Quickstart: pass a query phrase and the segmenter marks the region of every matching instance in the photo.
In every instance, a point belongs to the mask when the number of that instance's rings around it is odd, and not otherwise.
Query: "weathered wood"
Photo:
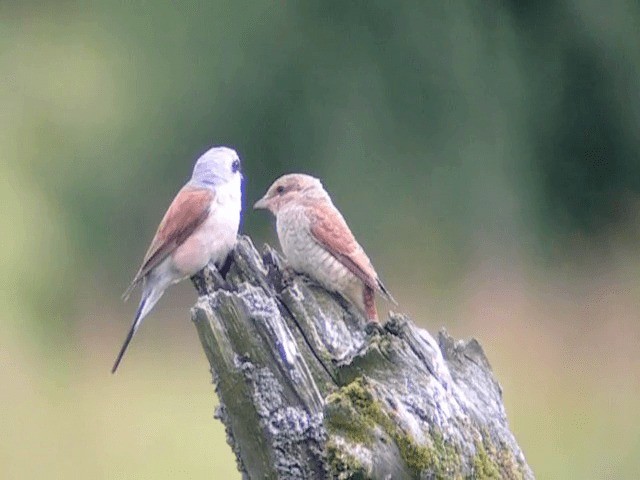
[[[322,289],[307,278],[287,273],[278,254],[267,245],[260,256],[248,237],[240,237],[226,280],[207,268],[193,279],[200,296],[191,313],[209,361],[220,405],[215,415],[225,424],[228,440],[244,478],[315,479],[331,478],[412,479],[453,478],[534,478],[508,425],[500,388],[478,341],[459,342],[441,330],[437,340],[404,316],[393,313],[381,329],[365,328],[366,320],[343,299]]]

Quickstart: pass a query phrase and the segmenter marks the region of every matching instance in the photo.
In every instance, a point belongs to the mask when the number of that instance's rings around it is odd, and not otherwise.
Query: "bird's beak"
[[[253,208],[256,209],[267,209],[268,207],[268,199],[265,197],[263,197],[254,204]]]

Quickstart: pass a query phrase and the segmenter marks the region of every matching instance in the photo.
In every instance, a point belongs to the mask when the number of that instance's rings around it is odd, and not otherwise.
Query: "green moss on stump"
[[[327,445],[327,460],[330,467],[330,478],[340,480],[364,480],[369,477],[366,473],[364,468],[356,458],[345,451],[338,445],[336,445],[334,441],[330,440]]]
[[[403,460],[411,472],[417,475],[421,472],[431,472],[435,478],[461,478],[461,467],[458,453],[452,445],[445,442],[442,436],[437,432],[431,432],[431,445],[418,445],[411,436],[402,430],[399,426],[383,409],[379,402],[375,400],[368,388],[366,379],[360,377],[349,384],[327,397],[327,403],[325,413],[325,425],[329,433],[339,435],[354,443],[369,446],[372,440],[377,437],[372,433],[376,426],[386,433],[395,443]]]
[[[475,441],[476,453],[473,459],[473,467],[474,473],[473,477],[479,479],[501,479],[498,466],[494,460],[488,455],[486,450],[482,441]]]
[[[476,453],[472,461],[473,469],[473,479],[498,479],[523,480],[523,467],[515,458],[512,451],[505,444],[495,445],[486,431],[482,431],[481,436],[475,443]]]

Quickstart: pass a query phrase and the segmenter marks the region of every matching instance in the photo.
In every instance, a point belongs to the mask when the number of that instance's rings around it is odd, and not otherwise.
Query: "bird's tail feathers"
[[[386,288],[382,282],[378,279],[377,282],[380,291],[387,300],[396,306],[398,306],[398,303],[391,294]]]
[[[116,372],[129,345],[133,337],[137,331],[143,320],[154,306],[163,294],[165,290],[161,289],[153,289],[149,292],[144,292],[132,325],[115,361],[111,371],[112,374]]]
[[[139,283],[140,283],[141,279],[137,274],[134,279],[130,284],[122,295],[121,298],[126,302],[129,298],[132,292]]]

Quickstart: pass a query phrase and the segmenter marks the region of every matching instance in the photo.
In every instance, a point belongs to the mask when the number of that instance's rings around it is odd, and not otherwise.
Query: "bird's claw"
[[[282,284],[284,288],[291,286],[293,283],[294,279],[297,275],[295,271],[289,266],[285,266],[281,271],[281,276]]]
[[[205,279],[205,283],[212,286],[214,291],[215,290],[221,289],[226,290],[230,290],[231,287],[229,283],[227,282],[218,269],[213,263],[209,263],[202,273]]]
[[[365,333],[368,335],[372,336],[377,334],[378,335],[382,335],[384,332],[384,328],[378,321],[374,320],[369,320],[365,326]]]

